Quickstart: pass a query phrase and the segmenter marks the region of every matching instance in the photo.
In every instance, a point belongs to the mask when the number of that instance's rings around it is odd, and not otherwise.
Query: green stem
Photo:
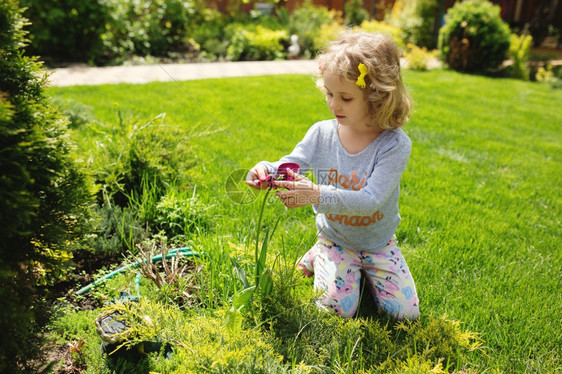
[[[261,232],[261,224],[263,216],[265,205],[267,201],[267,198],[272,188],[269,187],[264,197],[260,210],[256,231],[255,254],[255,268],[256,266],[255,275],[255,284],[257,288],[259,281],[259,277],[260,277],[258,264],[259,260],[259,240]]]

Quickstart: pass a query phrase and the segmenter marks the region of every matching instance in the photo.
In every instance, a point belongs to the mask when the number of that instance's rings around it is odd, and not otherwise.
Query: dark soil
[[[79,310],[93,310],[102,306],[101,301],[88,297],[77,297],[75,293],[76,291],[94,281],[94,277],[98,274],[99,270],[112,268],[119,265],[123,258],[119,255],[111,256],[95,256],[89,253],[82,253],[76,255],[74,259],[74,269],[67,279],[47,288],[47,299],[54,305],[58,303],[62,300]],[[74,341],[64,344],[58,344],[48,341],[43,348],[43,357],[37,368],[37,373],[70,374],[79,374],[84,372],[87,368],[85,363],[82,363],[75,358],[80,356],[83,342],[79,341]]]

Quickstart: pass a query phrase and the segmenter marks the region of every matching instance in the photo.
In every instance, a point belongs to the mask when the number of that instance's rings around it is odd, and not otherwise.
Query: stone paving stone
[[[313,60],[284,60],[282,61],[262,61],[240,62],[210,63],[168,64],[98,67],[87,67],[81,66],[52,69],[49,81],[51,86],[90,85],[121,83],[132,83],[139,84],[157,81],[178,81],[200,79],[234,77],[267,75],[288,74],[315,74],[318,70],[318,63]]]

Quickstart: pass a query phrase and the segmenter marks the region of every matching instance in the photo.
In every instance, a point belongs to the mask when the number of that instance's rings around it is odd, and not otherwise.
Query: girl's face
[[[326,71],[323,75],[327,102],[332,113],[340,124],[344,126],[348,126],[354,130],[363,131],[373,129],[367,124],[369,123],[368,106],[364,96],[363,90],[354,83],[347,80],[343,77]]]

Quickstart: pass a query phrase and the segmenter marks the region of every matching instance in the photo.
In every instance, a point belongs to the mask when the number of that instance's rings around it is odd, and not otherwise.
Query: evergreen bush
[[[475,73],[487,73],[492,69],[496,69],[505,60],[510,44],[510,31],[508,25],[500,18],[500,7],[484,0],[466,0],[456,4],[448,10],[445,19],[445,24],[439,31],[439,49],[443,59],[450,68],[459,71]]]
[[[26,44],[24,27],[27,23],[17,0],[3,0],[0,4],[0,164],[2,172],[0,190],[0,215],[2,224],[0,228],[0,327],[3,337],[0,343],[0,372],[15,373],[25,369],[28,362],[38,356],[39,331],[48,320],[45,285],[64,277],[72,250],[81,244],[79,240],[85,220],[90,193],[88,189],[85,176],[80,172],[71,156],[71,147],[68,141],[66,121],[55,106],[51,105],[44,92],[46,76],[39,63],[33,58],[25,57],[23,53]]]
[[[288,38],[286,30],[273,30],[259,25],[255,26],[246,24],[235,23],[230,25],[226,28],[225,32],[231,44],[227,47],[227,59],[235,61],[244,60],[270,60],[283,59],[285,56],[285,49],[284,45]]]
[[[51,62],[84,62],[97,65],[119,63],[134,54],[145,56],[171,57],[176,54],[183,54],[196,51],[196,45],[189,37],[196,25],[204,22],[197,1],[193,0],[86,0],[44,0],[40,1],[28,0],[21,0],[22,6],[28,7],[27,16],[31,21],[29,52],[41,56]]]
[[[410,30],[412,38],[410,41],[414,44],[420,47],[424,47],[428,49],[435,49],[437,46],[437,40],[439,23],[441,16],[441,2],[438,0],[416,0],[415,5],[415,12],[421,21]]]
[[[424,47],[419,47],[415,45],[409,43],[406,50],[403,51],[403,55],[406,61],[405,66],[409,69],[413,70],[422,71],[428,70],[431,62],[437,55],[437,50],[429,51]]]
[[[337,22],[333,22],[328,24],[323,24],[317,32],[313,36],[313,43],[312,48],[316,51],[320,51],[326,49],[330,42],[336,39],[340,33],[344,31],[344,26]]]
[[[346,25],[351,26],[358,26],[365,21],[369,19],[369,14],[363,7],[363,0],[352,0],[344,4],[345,17],[345,21]]]
[[[289,35],[295,34],[299,36],[299,44],[301,48],[301,55],[308,58],[314,57],[318,51],[315,41],[323,24],[331,24],[335,22],[342,24],[341,14],[333,11],[329,11],[326,7],[318,6],[313,5],[311,1],[305,1],[301,6],[294,10],[288,27]]]
[[[403,32],[400,28],[385,22],[375,21],[366,21],[362,23],[360,27],[362,31],[369,32],[379,33],[383,33],[389,35],[393,40],[399,48],[404,48],[405,44],[403,36]]]
[[[529,58],[530,49],[533,38],[529,35],[521,35],[511,34],[509,54],[513,63],[511,67],[510,76],[514,78],[525,80],[529,80],[530,75],[530,71],[527,65]]]
[[[190,37],[196,23],[200,25],[203,21],[195,1],[191,0],[156,0],[119,1],[111,0],[111,7],[116,10],[115,22],[124,24],[126,33],[124,37],[129,38],[132,43],[134,54],[145,56],[149,55],[163,57],[169,57],[174,53],[181,53],[193,51],[194,44]]]
[[[207,9],[202,12],[202,23],[194,29],[191,35],[194,40],[200,47],[201,53],[198,58],[212,61],[226,57],[229,41],[225,39],[225,28],[227,24],[227,19],[223,14],[216,10]]]
[[[31,22],[30,29],[30,43],[28,52],[34,55],[38,55],[54,62],[70,62],[105,63],[109,57],[104,40],[107,25],[111,24],[112,18],[112,10],[104,0],[43,0],[39,1],[31,0],[20,0],[21,6],[27,8],[25,15]]]

